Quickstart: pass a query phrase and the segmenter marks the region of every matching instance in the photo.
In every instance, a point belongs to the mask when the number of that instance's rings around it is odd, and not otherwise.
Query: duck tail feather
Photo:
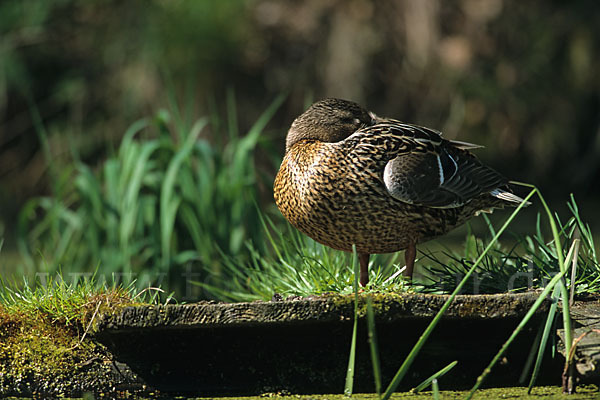
[[[499,188],[492,190],[490,193],[492,196],[505,201],[512,203],[516,203],[518,204],[525,203],[525,206],[528,206],[532,203],[528,201],[526,203],[525,200],[518,196],[508,191]]]
[[[463,150],[468,150],[484,148],[484,146],[467,142],[454,140],[451,140],[451,143],[456,147]]]

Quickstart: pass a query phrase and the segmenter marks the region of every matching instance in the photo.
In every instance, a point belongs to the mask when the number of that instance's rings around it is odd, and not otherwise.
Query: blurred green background
[[[3,277],[61,270],[140,274],[143,270],[155,271],[154,284],[173,274],[197,278],[219,267],[221,257],[243,257],[251,251],[265,248],[259,209],[275,218],[271,185],[283,153],[286,128],[310,101],[330,96],[355,100],[376,113],[442,130],[445,136],[484,145],[479,157],[514,180],[535,183],[557,208],[562,208],[572,192],[592,227],[598,227],[600,178],[600,3],[594,0],[529,2],[494,0],[466,0],[453,2],[406,0],[308,0],[304,1],[242,0],[117,1],[113,0],[26,0],[0,2],[0,239],[5,239],[0,252],[0,269]],[[127,129],[144,116],[149,118],[128,141],[121,143]],[[175,289],[191,297],[189,286]],[[192,127],[203,116],[205,125]]]

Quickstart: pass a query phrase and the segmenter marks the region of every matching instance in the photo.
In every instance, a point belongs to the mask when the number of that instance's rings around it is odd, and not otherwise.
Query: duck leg
[[[405,250],[405,257],[406,267],[403,273],[403,275],[411,280],[412,280],[414,266],[416,255],[416,245],[412,242]]]
[[[360,266],[360,284],[363,288],[364,287],[368,284],[369,278],[368,271],[368,267],[370,254],[368,253],[358,253],[358,257]]]

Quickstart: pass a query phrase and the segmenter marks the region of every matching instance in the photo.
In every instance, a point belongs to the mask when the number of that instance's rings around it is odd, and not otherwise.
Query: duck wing
[[[393,141],[400,141],[404,145],[396,146],[399,150],[386,164],[383,173],[383,181],[391,196],[407,203],[443,208],[449,208],[461,206],[480,194],[489,193],[494,197],[510,196],[510,192],[500,188],[507,186],[508,180],[491,168],[484,165],[466,149],[481,147],[465,142],[454,142],[442,138],[440,132],[427,128],[392,120],[370,127],[378,130]],[[517,198],[513,200],[505,200],[518,202]]]

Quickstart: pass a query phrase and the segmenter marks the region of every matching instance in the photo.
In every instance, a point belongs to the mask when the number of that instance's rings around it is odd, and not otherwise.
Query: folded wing
[[[491,168],[484,165],[467,150],[478,146],[463,142],[454,142],[441,138],[440,133],[423,127],[400,123],[396,121],[385,122],[387,133],[413,144],[406,147],[408,151],[401,152],[386,164],[383,175],[385,185],[390,194],[399,200],[412,204],[426,205],[431,207],[448,208],[461,206],[475,197],[485,193],[512,202],[520,202],[519,198],[506,191],[507,179]]]

